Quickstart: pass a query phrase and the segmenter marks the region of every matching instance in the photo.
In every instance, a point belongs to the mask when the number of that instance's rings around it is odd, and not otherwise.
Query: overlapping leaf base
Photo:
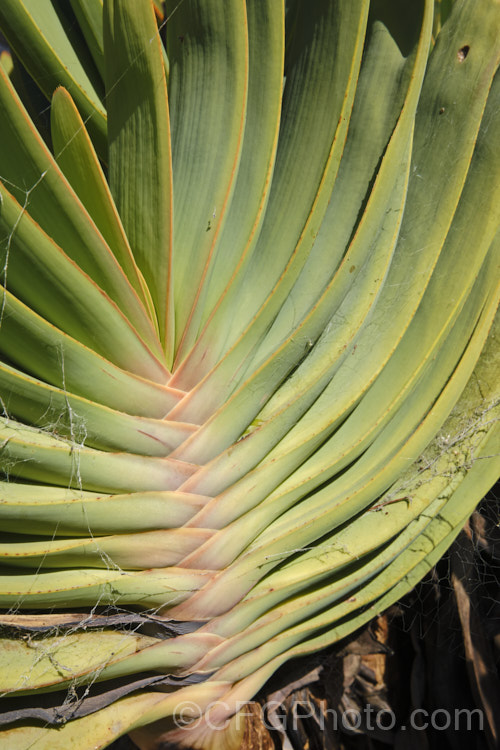
[[[0,25],[13,51],[0,65],[0,217],[3,257],[0,345],[1,445],[0,536],[0,689],[4,695],[0,737],[5,748],[102,748],[129,731],[142,749],[159,747],[164,738],[199,747],[222,747],[221,725],[289,658],[323,648],[356,629],[409,590],[444,552],[498,473],[498,350],[494,322],[499,295],[500,143],[500,5],[494,0],[457,1],[432,50],[433,1],[380,0],[302,2],[189,0],[168,2],[164,18],[151,0],[1,0]],[[175,728],[180,706],[190,705],[186,718],[209,712],[186,728]],[[230,722],[223,741],[231,748],[241,740]],[[40,102],[41,92],[50,99],[50,124]]]

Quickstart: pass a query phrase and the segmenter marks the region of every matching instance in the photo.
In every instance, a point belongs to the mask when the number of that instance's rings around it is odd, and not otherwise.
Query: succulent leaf
[[[9,696],[0,717],[0,742],[9,748],[104,748],[129,731],[143,750],[160,748],[165,740],[209,750],[221,740],[212,722],[227,722],[286,660],[329,646],[349,634],[411,590],[446,550],[499,473],[498,321],[500,238],[500,6],[496,0],[421,0],[285,1],[145,0],[2,0],[0,27],[11,49],[0,61],[0,221],[2,294],[0,308],[0,689]],[[175,708],[187,700],[201,713],[192,727],[175,728]],[[224,738],[229,750],[242,742],[231,722]],[[40,122],[40,96],[50,109],[50,134]]]

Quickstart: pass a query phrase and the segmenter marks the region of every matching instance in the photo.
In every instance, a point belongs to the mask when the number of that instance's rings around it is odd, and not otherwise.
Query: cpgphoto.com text
[[[269,729],[282,728],[285,732],[289,729],[296,730],[300,721],[314,719],[322,730],[328,729],[350,731],[356,730],[381,731],[405,730],[422,731],[430,729],[437,731],[454,730],[458,732],[473,732],[482,731],[484,726],[484,715],[480,709],[459,708],[451,710],[440,708],[429,711],[422,708],[414,709],[407,718],[406,723],[399,723],[394,712],[390,710],[381,710],[369,705],[360,710],[350,709],[339,711],[332,709],[317,712],[310,702],[295,702],[291,710],[286,712],[280,702],[269,701],[261,706],[263,724]],[[183,701],[176,706],[173,716],[176,727],[193,729],[202,723],[212,730],[223,730],[233,721],[239,729],[248,717],[256,717],[249,709],[249,704],[244,702],[230,705],[222,701],[215,701],[203,707],[192,701]]]

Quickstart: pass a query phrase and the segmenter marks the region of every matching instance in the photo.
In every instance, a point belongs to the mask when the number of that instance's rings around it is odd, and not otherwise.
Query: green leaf
[[[68,92],[62,88],[58,88],[54,93],[51,106],[51,131],[53,147],[57,162],[125,272],[133,287],[146,304],[151,301],[143,297],[148,291],[137,267],[103,172],[84,124]],[[153,311],[153,323],[156,318]]]
[[[232,0],[222,5],[214,0],[194,0],[180,4],[174,0],[166,2],[167,24],[167,52],[170,64],[169,83],[169,98],[171,111],[175,222],[173,271],[175,280],[175,342],[178,349],[195,303],[231,200],[241,154],[248,89],[248,29],[245,0]]]
[[[11,288],[16,295],[30,303],[35,310],[49,321],[100,354],[107,356],[119,366],[163,383],[169,378],[166,368],[157,360],[113,302],[39,227],[7,191],[0,184],[0,198],[1,202],[0,225],[6,239],[3,243],[3,286]]]
[[[201,327],[215,315],[221,320],[217,310],[222,304],[227,312],[226,296],[233,291],[235,274],[241,274],[257,241],[261,225],[264,218],[272,180],[280,124],[284,57],[284,9],[281,3],[270,0],[247,3],[248,42],[249,48],[248,97],[241,155],[233,194],[223,226],[215,242],[198,295],[193,304],[189,322],[177,355],[180,362],[195,342],[198,349],[205,349],[204,341],[198,338]],[[214,216],[210,220],[210,231],[217,229]],[[209,355],[212,359],[215,354],[211,343]],[[235,248],[241,248],[241,252],[235,252]]]
[[[169,116],[166,84],[161,44],[150,0],[107,0],[104,5],[104,44],[106,63],[106,100],[108,112],[109,168],[110,187],[135,258],[149,288],[156,312],[160,337],[167,351],[167,361],[171,360],[171,344],[173,319],[172,310],[172,271],[171,267],[172,223],[172,187]]]
[[[100,157],[106,158],[106,114],[102,103],[103,89],[101,81],[86,47],[77,33],[72,33],[73,25],[61,19],[60,12],[65,10],[64,5],[57,9],[54,3],[41,3],[37,0],[3,0],[0,9],[0,23],[10,45],[25,67],[37,82],[46,97],[50,100],[53,92],[60,85],[65,86],[75,100],[95,139]]]
[[[9,393],[8,412],[10,416],[78,442],[84,437],[86,446],[97,448],[134,453],[142,455],[166,457],[197,428],[193,425],[160,419],[156,420],[147,419],[118,412],[44,383],[26,375],[7,365],[0,364],[0,392]]]
[[[50,152],[36,131],[9,80],[0,68],[0,126],[2,130],[4,147],[0,156],[0,173],[5,186],[16,198],[25,211],[29,202],[29,214],[51,238],[119,305],[149,344],[155,347],[161,356],[161,351],[153,326],[144,308],[105,241],[64,176]]]
[[[4,289],[2,293],[2,313],[0,335],[0,350],[8,359],[26,372],[62,389],[66,393],[72,393],[117,410],[146,417],[161,418],[181,399],[184,394],[120,368],[81,343],[62,332],[13,296],[8,290]],[[144,363],[141,357],[137,362],[140,372]],[[159,375],[160,382],[165,380]]]
[[[104,78],[104,54],[103,31],[103,0],[70,0],[72,8],[78,20],[80,27],[88,46],[95,64],[102,78]]]
[[[348,6],[335,3],[317,3],[313,10],[304,8],[303,30],[296,43],[287,69],[278,146],[269,197],[259,237],[231,285],[225,298],[199,339],[192,353],[176,371],[175,380],[177,387],[194,387],[235,340],[239,346],[234,356],[238,363],[231,374],[229,368],[221,378],[235,386],[234,370],[241,375],[245,372],[246,358],[267,330],[288,293],[312,245],[328,202],[341,157],[350,117],[361,59],[366,26],[368,5],[364,0],[358,0]],[[338,23],[344,23],[349,32],[338,37]],[[247,326],[244,336],[238,338]]]
[[[39,485],[34,496],[31,485],[11,482],[0,482],[0,516],[3,529],[8,532],[23,533],[28,527],[32,533],[47,534],[51,537],[76,535],[87,536],[90,528],[95,535],[117,533],[127,533],[179,527],[188,521],[209,498],[184,492],[144,492],[114,495]],[[138,506],[142,511],[137,513]]]

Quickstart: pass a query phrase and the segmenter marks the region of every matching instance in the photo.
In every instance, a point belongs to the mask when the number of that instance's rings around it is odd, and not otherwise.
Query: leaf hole
[[[468,54],[470,49],[470,45],[464,45],[463,47],[458,50],[457,57],[459,62],[463,62],[466,58]]]

